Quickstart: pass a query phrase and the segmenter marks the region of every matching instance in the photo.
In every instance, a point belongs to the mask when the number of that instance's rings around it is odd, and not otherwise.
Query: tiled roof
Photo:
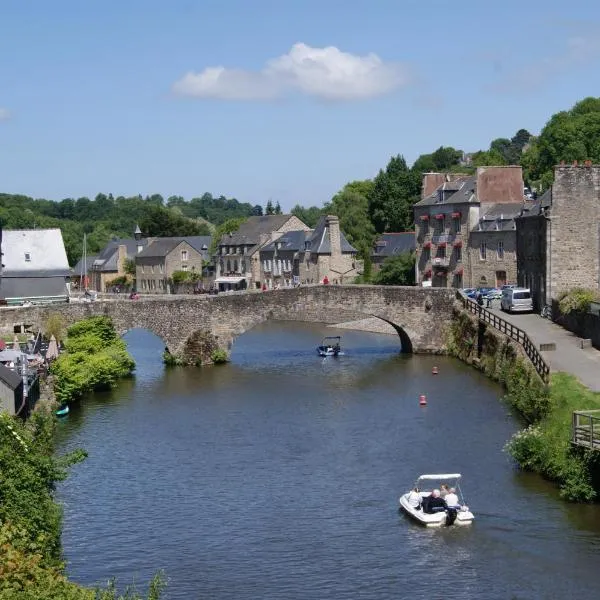
[[[88,255],[87,257],[86,264],[83,270],[84,274],[88,272],[91,268],[93,263],[98,257],[98,255]],[[73,276],[80,276],[82,271],[83,261],[83,256],[73,268]]]
[[[538,216],[544,213],[546,209],[550,208],[552,204],[552,188],[550,187],[543,195],[532,201],[525,202],[522,208],[521,217]]]
[[[16,390],[22,383],[22,377],[20,376],[14,371],[10,369],[5,366],[0,364],[0,379],[8,388],[12,390]]]
[[[317,254],[331,254],[331,248],[329,232],[329,228],[327,225],[327,216],[322,216],[317,223],[315,228],[310,237],[307,241],[309,242],[308,250],[312,253]],[[340,231],[341,251],[348,253],[357,251],[347,240],[344,234]]]
[[[111,240],[99,254],[93,262],[93,269],[105,272],[118,271],[118,267],[117,263],[118,257],[118,248],[121,244],[126,247],[126,253],[129,258],[133,258],[137,253],[137,247],[140,245],[144,247],[148,246],[148,241],[145,237],[139,240],[140,241],[129,238]]]
[[[500,231],[511,231],[516,229],[515,218],[518,217],[521,211],[521,205],[514,203],[500,203],[491,205],[482,205],[479,223],[472,229],[472,233]]]
[[[415,207],[475,202],[477,201],[476,194],[476,182],[477,178],[473,175],[468,177],[462,177],[454,181],[444,183],[434,192],[414,205]],[[453,192],[450,194],[443,194],[443,200],[440,200],[439,190],[444,190],[448,192]]]
[[[261,252],[273,252],[275,249],[275,242],[279,242],[281,245],[280,249],[290,251],[303,251],[305,246],[305,240],[309,238],[312,234],[312,230],[307,231],[301,230],[295,230],[287,232],[265,246],[261,248]]]
[[[280,229],[294,215],[265,215],[263,216],[251,216],[245,222],[241,224],[238,230],[229,234],[225,234],[220,240],[219,245],[250,245],[254,246],[260,242],[260,236],[264,234],[269,234]]]
[[[5,266],[4,273],[16,272],[45,271],[62,272],[65,276],[70,274],[68,261],[60,229],[32,229],[30,230],[3,230],[2,235],[2,250],[3,254],[2,261]]]
[[[183,240],[172,238],[160,238],[155,240],[145,248],[140,253],[136,254],[136,257],[144,258],[155,257],[165,257],[175,248],[184,241]]]
[[[403,252],[414,252],[416,245],[415,232],[401,232],[399,233],[387,233],[380,235],[376,241],[375,246],[372,252],[372,257],[387,257],[402,253]]]

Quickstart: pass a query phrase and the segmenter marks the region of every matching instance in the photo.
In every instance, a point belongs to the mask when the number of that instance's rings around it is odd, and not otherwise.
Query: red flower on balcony
[[[445,241],[441,241],[436,245],[440,248],[442,248],[446,247],[447,243]]]
[[[420,218],[421,221],[428,221],[429,219],[429,215],[421,215]]]
[[[453,247],[458,248],[462,247],[463,245],[463,244],[462,240],[457,240],[453,242]]]
[[[443,220],[444,218],[444,214],[436,214],[435,217],[436,220]]]
[[[432,245],[431,241],[428,241],[424,243],[423,246],[424,249],[429,249],[433,246]]]
[[[459,218],[461,217],[461,213],[459,212],[454,212],[451,214],[452,218]]]
[[[425,275],[423,276],[430,277],[432,273],[432,271],[431,269],[427,269],[423,274]]]
[[[463,269],[462,267],[457,269],[454,272],[455,275],[463,275]]]

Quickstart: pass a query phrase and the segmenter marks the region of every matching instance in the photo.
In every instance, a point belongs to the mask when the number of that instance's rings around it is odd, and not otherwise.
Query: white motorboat
[[[324,357],[331,356],[336,356],[343,355],[340,344],[341,336],[329,336],[324,338],[321,344],[317,347],[317,351],[319,355]]]
[[[466,525],[473,523],[474,516],[465,503],[459,484],[462,474],[422,474],[414,484],[420,499],[415,502],[414,490],[403,494],[399,499],[400,508],[418,522],[428,527],[448,526],[453,524]],[[426,508],[434,486],[438,488],[444,483],[455,488],[459,503],[455,506],[438,507],[432,512]],[[425,483],[432,488],[423,492],[422,487]]]

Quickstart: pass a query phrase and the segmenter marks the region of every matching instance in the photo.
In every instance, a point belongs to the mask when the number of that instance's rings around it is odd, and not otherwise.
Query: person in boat
[[[340,351],[341,350],[340,345],[341,344],[337,343],[333,346],[333,349],[334,353],[338,354]]]
[[[446,503],[449,508],[456,508],[460,507],[459,499],[456,493],[456,489],[452,487],[453,488],[449,488],[448,494],[446,495],[444,499]]]
[[[427,499],[428,501],[423,500],[423,508],[424,512],[431,514],[442,511],[446,510],[447,506],[445,500],[441,497],[440,490],[434,489],[431,494]]]
[[[409,505],[416,510],[420,510],[422,498],[419,492],[419,488],[415,487],[409,494],[407,500]]]
[[[440,486],[440,494],[442,498],[446,498],[445,497],[449,492],[449,488],[448,484],[445,484],[445,483]]]

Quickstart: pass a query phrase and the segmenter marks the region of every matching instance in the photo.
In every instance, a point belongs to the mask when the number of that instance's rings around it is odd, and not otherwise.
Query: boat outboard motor
[[[457,517],[457,510],[458,509],[449,507],[446,511],[446,518],[445,525],[447,526],[451,526],[455,521]]]

